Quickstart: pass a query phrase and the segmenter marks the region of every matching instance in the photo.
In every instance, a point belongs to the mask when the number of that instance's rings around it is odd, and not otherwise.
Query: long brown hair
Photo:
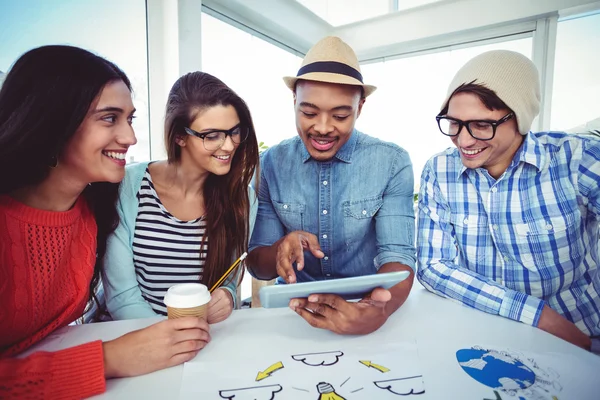
[[[84,120],[91,105],[107,84],[122,80],[131,92],[131,84],[124,72],[111,62],[86,50],[71,46],[51,45],[35,48],[25,53],[17,60],[8,73],[0,91],[0,172],[0,194],[5,194],[26,186],[38,184],[48,177],[50,169]],[[102,305],[95,296],[100,282],[100,274],[108,235],[116,229],[119,221],[116,205],[119,187],[119,183],[93,182],[82,193],[95,217],[97,228],[97,256],[89,289],[90,300],[85,312],[89,311],[95,302],[98,307],[97,312],[101,312]]]
[[[208,252],[206,257],[202,283],[210,287],[218,280],[230,265],[233,256],[239,256],[247,250],[249,235],[249,203],[248,187],[259,165],[259,155],[257,139],[250,112],[245,102],[231,89],[216,77],[202,72],[191,72],[179,78],[173,86],[168,96],[165,121],[165,143],[169,163],[179,162],[181,155],[181,148],[176,142],[177,138],[186,135],[184,128],[189,127],[202,111],[215,106],[231,106],[236,110],[241,126],[249,130],[247,139],[239,145],[235,153],[229,173],[221,177],[210,173],[205,181],[203,189],[207,227],[203,242],[208,241]]]

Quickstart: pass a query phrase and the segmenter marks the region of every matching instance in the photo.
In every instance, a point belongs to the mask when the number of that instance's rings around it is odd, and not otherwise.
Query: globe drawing
[[[505,391],[525,389],[534,384],[536,376],[534,372],[520,361],[504,353],[482,349],[471,348],[458,350],[456,354],[458,363],[467,374],[477,381],[491,388]]]

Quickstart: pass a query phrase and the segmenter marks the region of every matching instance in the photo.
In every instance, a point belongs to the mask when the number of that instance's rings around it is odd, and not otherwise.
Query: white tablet
[[[397,272],[383,273],[356,277],[300,283],[290,284],[277,284],[260,288],[259,295],[262,307],[269,308],[273,308],[288,307],[290,300],[294,298],[306,298],[311,294],[335,294],[347,300],[360,299],[378,287],[388,289],[406,279],[411,274],[407,271],[401,271]]]

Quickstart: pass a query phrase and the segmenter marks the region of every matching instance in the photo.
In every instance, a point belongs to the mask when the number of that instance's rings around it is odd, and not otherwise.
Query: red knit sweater
[[[82,315],[89,293],[89,284],[92,278],[96,251],[96,223],[84,199],[80,198],[71,210],[64,212],[53,212],[34,209],[5,196],[0,197],[0,398],[23,398],[68,399],[83,398],[104,392],[105,386],[102,341],[97,341],[56,352],[37,352],[25,358],[10,358],[43,339],[57,329],[67,325]]]

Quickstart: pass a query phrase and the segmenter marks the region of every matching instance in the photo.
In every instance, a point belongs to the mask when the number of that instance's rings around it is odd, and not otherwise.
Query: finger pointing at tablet
[[[302,270],[304,266],[304,251],[308,250],[317,258],[323,258],[324,254],[321,250],[316,236],[310,233],[303,231],[295,231],[288,234],[280,244],[277,250],[277,262],[276,269],[278,275],[285,279],[287,283],[296,283],[296,275],[293,268],[293,263],[296,262],[298,270]]]

